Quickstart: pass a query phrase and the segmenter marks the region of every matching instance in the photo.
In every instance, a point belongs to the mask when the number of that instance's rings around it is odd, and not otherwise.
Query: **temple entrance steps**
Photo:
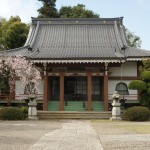
[[[87,101],[64,101],[64,111],[87,111]],[[104,102],[102,101],[92,101],[92,111],[104,111]],[[59,101],[52,101],[48,102],[48,111],[59,111],[60,106]]]
[[[87,111],[87,102],[85,101],[65,101],[64,107],[64,111]]]
[[[104,102],[102,101],[92,101],[92,111],[104,111]]]
[[[49,102],[48,103],[48,111],[59,111],[60,109],[60,102],[58,101],[51,101]]]
[[[87,112],[89,111],[82,112],[84,111],[81,112],[75,111],[38,111],[38,113],[37,114],[39,119],[109,119],[111,116],[111,111],[95,112],[91,111]]]

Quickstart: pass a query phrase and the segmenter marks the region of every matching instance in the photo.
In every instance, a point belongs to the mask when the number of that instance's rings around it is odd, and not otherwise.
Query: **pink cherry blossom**
[[[34,88],[33,86],[31,87],[35,89],[30,90],[30,92],[38,92],[38,88],[37,87],[41,78],[40,72],[39,68],[35,67],[31,62],[24,57],[20,55],[16,55],[15,57],[3,55],[3,56],[0,57],[0,75],[3,74],[3,76],[5,71],[9,72],[8,77],[9,77],[10,91],[10,92],[14,90],[13,88],[14,88],[13,86],[16,80],[19,79],[22,81],[22,85],[32,84],[33,85],[34,83]],[[32,93],[27,93],[30,94]]]

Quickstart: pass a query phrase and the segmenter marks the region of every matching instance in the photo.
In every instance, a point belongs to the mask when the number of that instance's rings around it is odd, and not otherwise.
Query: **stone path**
[[[29,150],[103,150],[103,148],[102,146],[99,138],[95,131],[91,125],[89,121],[79,120],[72,120],[71,122],[63,123],[62,128],[47,133],[38,140]]]
[[[108,120],[69,120],[71,119],[65,120],[60,119],[58,120],[41,120],[33,121],[29,120],[23,121],[0,121],[0,150],[150,150],[150,122],[126,122],[122,121],[118,122],[112,122]]]

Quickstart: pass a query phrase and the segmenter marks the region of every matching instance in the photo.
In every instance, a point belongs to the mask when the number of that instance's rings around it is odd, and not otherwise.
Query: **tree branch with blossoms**
[[[38,86],[39,82],[41,79],[40,71],[39,68],[35,67],[31,62],[24,57],[20,55],[13,56],[1,55],[0,60],[0,74],[6,75],[5,74],[5,72],[7,72],[6,76],[7,75],[9,79],[10,91],[10,93],[13,92],[14,88],[12,85],[14,85],[15,81],[19,79],[21,82],[22,86],[26,87],[26,93],[24,94],[34,94],[38,93]]]

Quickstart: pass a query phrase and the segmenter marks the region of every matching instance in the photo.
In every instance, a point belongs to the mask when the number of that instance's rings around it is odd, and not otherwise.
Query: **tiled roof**
[[[40,19],[32,18],[32,26],[28,38],[24,47],[8,51],[9,55],[20,54],[34,60],[79,60],[77,59],[84,60],[90,59],[97,60],[101,60],[120,59],[125,57],[141,57],[150,56],[150,53],[148,53],[143,50],[128,47],[124,33],[124,27],[122,23],[122,18],[115,18],[85,19],[50,19],[52,18],[46,19]],[[124,45],[126,48],[124,54],[121,50]]]

